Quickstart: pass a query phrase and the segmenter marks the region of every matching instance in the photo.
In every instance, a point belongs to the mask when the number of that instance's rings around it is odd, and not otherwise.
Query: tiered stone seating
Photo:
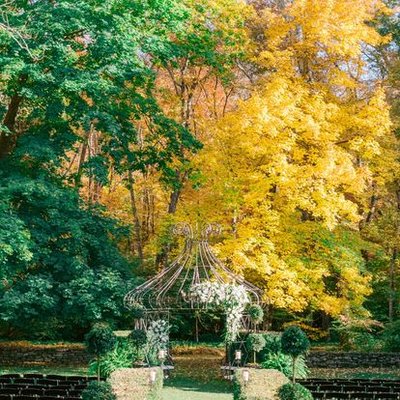
[[[77,400],[81,399],[82,392],[91,380],[96,378],[91,377],[75,376],[49,375],[31,374],[22,375],[15,374],[0,375],[0,400]]]
[[[395,399],[400,400],[400,381],[377,379],[328,379],[308,379],[299,381],[303,385],[311,391],[315,399],[339,400],[343,399],[360,400],[388,400]]]

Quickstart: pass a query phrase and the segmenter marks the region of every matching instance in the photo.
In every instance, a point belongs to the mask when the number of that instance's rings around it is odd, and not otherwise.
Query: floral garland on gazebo
[[[223,284],[214,282],[206,282],[204,283],[194,284],[189,288],[188,300],[202,304],[205,308],[212,307],[218,307],[223,308],[226,318],[225,342],[230,343],[234,342],[238,335],[241,324],[241,320],[246,306],[250,303],[250,299],[244,285]],[[169,326],[167,321],[160,319],[152,322],[147,333],[149,346],[159,349],[163,349],[167,346],[169,338]]]
[[[206,307],[223,307],[226,317],[226,321],[225,342],[232,343],[237,337],[239,332],[241,320],[246,306],[250,303],[250,299],[244,285],[223,284],[215,282],[205,282],[203,283],[193,284],[190,288],[189,295],[189,299],[202,304]]]

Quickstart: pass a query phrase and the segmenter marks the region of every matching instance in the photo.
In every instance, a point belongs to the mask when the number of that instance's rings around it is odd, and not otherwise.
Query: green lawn
[[[163,391],[163,398],[166,400],[188,400],[186,399],[195,400],[231,400],[233,399],[231,387],[230,383],[220,380],[215,380],[207,382],[201,381],[196,381],[192,379],[174,378],[169,381],[166,381]]]
[[[174,359],[176,367],[171,379],[165,381],[165,386],[163,392],[164,400],[233,400],[231,383],[221,378],[220,368],[221,360],[225,351],[221,348],[212,347],[205,345],[191,346],[184,343],[174,349]]]

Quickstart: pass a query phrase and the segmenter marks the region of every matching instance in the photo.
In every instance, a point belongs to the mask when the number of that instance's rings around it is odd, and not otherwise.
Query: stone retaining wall
[[[0,342],[0,366],[48,365],[55,366],[87,366],[91,357],[86,351],[84,346],[80,344],[34,345],[27,342]],[[311,351],[307,357],[307,365],[311,368],[365,368],[369,367],[382,368],[400,368],[400,353],[371,353],[349,352],[335,352]]]
[[[389,368],[400,367],[400,353],[374,353],[352,352],[333,352],[311,351],[307,356],[307,360],[306,360],[308,367],[313,368],[365,368],[369,367],[380,368]]]
[[[87,366],[89,362],[90,358],[83,345],[76,344],[68,345],[34,345],[23,342],[8,343],[0,343],[0,366],[29,366],[36,365],[67,366]]]

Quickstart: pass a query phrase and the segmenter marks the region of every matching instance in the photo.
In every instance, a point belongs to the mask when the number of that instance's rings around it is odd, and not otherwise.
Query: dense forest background
[[[210,221],[222,224],[224,233],[214,244],[215,251],[228,266],[262,288],[267,306],[265,328],[279,329],[284,322],[297,321],[322,336],[332,326],[376,329],[399,319],[400,268],[400,173],[399,166],[400,12],[397,1],[361,0],[78,0],[3,0],[0,4],[0,321],[2,336],[40,338],[80,338],[93,321],[105,320],[122,327],[131,320],[122,303],[124,293],[168,263],[179,249],[170,227],[181,220],[200,225]]]

